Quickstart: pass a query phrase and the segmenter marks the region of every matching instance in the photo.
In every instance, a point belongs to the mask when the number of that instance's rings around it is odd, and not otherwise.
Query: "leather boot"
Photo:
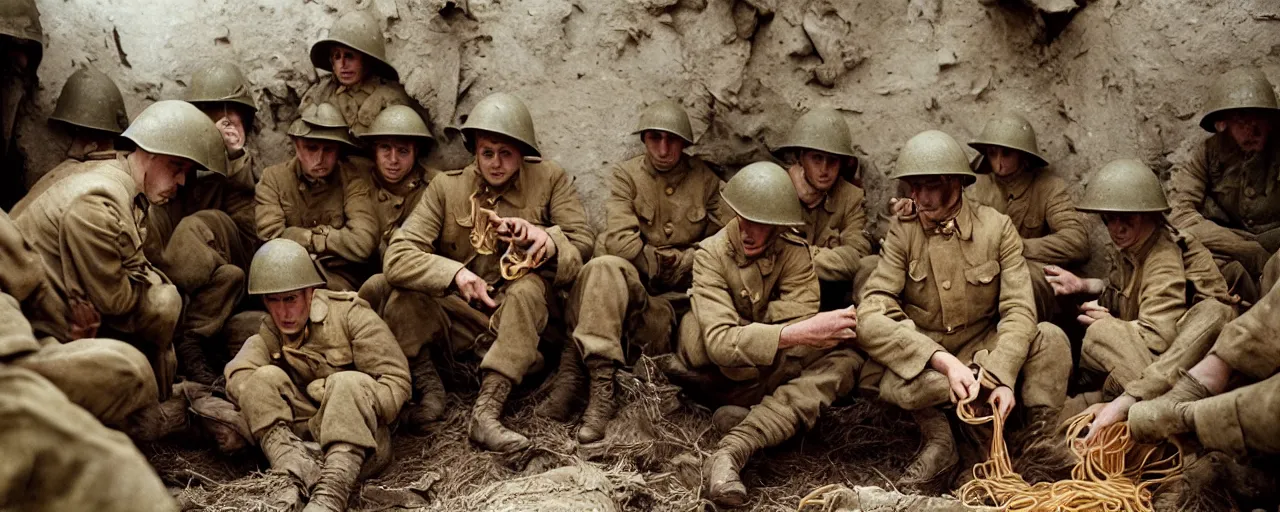
[[[405,425],[413,431],[419,433],[427,433],[429,425],[441,419],[445,408],[446,394],[442,381],[433,362],[429,349],[423,348],[422,352],[413,360],[411,368],[412,385],[419,396],[418,401],[407,406],[402,414]]]
[[[528,448],[530,444],[528,438],[505,427],[500,421],[502,411],[512,386],[512,381],[495,372],[486,372],[482,380],[480,392],[472,412],[472,418],[469,431],[470,440],[488,450],[503,453],[518,451]]]
[[[1181,402],[1152,400],[1138,402],[1131,407],[1128,414],[1128,424],[1134,440],[1145,443],[1153,443],[1162,441],[1172,436],[1189,432],[1194,429],[1193,405],[1198,402]]]
[[[327,452],[319,480],[303,512],[342,512],[346,510],[350,494],[355,485],[365,456],[364,449],[347,443],[337,442],[330,446]]]
[[[190,427],[190,419],[188,415],[188,402],[184,394],[175,394],[167,400],[148,406],[133,413],[125,419],[124,432],[135,441],[148,442],[153,442],[172,434],[185,430]]]
[[[942,411],[934,407],[929,407],[912,412],[913,417],[919,426],[921,432],[922,444],[915,458],[898,481],[898,487],[914,491],[920,494],[936,493],[935,488],[941,484],[949,481],[950,472],[957,466],[959,459],[954,436],[947,418]]]
[[[740,406],[730,405],[726,405],[716,409],[712,416],[711,420],[716,432],[722,434],[728,432],[742,422],[749,413],[749,409]]]
[[[586,377],[584,372],[581,352],[576,343],[570,340],[566,342],[561,354],[558,370],[552,378],[551,390],[548,396],[535,407],[535,414],[547,418],[562,422],[569,421],[574,411],[582,405],[582,395],[586,388]]]
[[[181,336],[175,348],[180,366],[180,371],[189,380],[206,385],[213,385],[220,375],[213,371],[207,360],[203,347],[202,338],[188,333]]]
[[[614,388],[616,368],[614,361],[604,358],[590,357],[587,361],[590,378],[590,394],[588,404],[583,416],[581,425],[577,435],[579,442],[584,444],[593,443],[605,437],[607,427],[615,412],[615,392]]]
[[[704,466],[708,485],[708,499],[721,506],[732,507],[740,506],[747,501],[746,489],[740,478],[740,472],[751,455],[763,445],[763,436],[753,428],[740,425],[731,430],[719,443],[716,450],[706,461]]]
[[[309,452],[300,438],[285,423],[277,423],[264,434],[259,444],[273,471],[284,472],[292,476],[303,489],[311,489],[321,477],[321,469],[318,462]]]

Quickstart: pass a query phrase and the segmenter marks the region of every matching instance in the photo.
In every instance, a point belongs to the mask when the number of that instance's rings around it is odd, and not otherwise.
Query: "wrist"
[[[1103,280],[1095,278],[1089,278],[1084,280],[1084,284],[1085,292],[1091,295],[1101,295],[1105,290],[1105,283]]]

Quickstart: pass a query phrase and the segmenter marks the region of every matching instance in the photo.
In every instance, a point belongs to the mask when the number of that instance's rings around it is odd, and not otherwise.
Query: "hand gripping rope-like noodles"
[[[500,223],[496,223],[492,220],[497,217],[495,210],[481,206],[481,191],[477,190],[470,198],[472,230],[469,236],[472,245],[478,254],[489,255],[497,251],[498,236],[497,228]],[[502,277],[507,280],[514,281],[524,276],[531,270],[541,265],[545,261],[535,261],[534,256],[513,244],[509,244],[499,263],[499,270]]]

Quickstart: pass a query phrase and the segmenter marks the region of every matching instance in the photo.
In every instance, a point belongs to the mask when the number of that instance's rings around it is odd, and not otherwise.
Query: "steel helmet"
[[[352,147],[358,147],[351,135],[349,128],[337,107],[329,103],[323,103],[318,105],[313,105],[304,110],[302,117],[292,123],[287,133],[290,136],[309,139],[336,141]]]
[[[910,138],[900,152],[890,179],[901,179],[914,176],[962,176],[968,184],[974,182],[977,176],[971,169],[963,149],[957,141],[946,133],[935,130],[929,130]]]
[[[513,95],[506,93],[494,93],[481,100],[471,111],[461,129],[464,135],[467,149],[474,152],[475,148],[475,131],[484,131],[499,134],[514,139],[525,147],[524,156],[541,156],[531,115],[523,102]]]
[[[387,59],[382,30],[377,20],[365,11],[351,11],[341,16],[331,27],[327,38],[322,39],[313,44],[310,49],[310,59],[315,68],[332,72],[332,64],[330,60],[330,47],[334,44],[339,44],[353,49],[372,59],[369,71],[395,82],[399,82],[399,74]]]
[[[1216,133],[1215,123],[1219,114],[1230,110],[1243,109],[1254,109],[1270,111],[1275,115],[1278,109],[1276,95],[1272,85],[1261,71],[1251,68],[1238,68],[1221,75],[1213,85],[1205,106],[1206,112],[1200,121],[1200,126],[1207,131]]]
[[[757,162],[745,166],[730,179],[722,191],[722,198],[739,216],[756,223],[781,226],[801,226],[805,224],[802,208],[795,187],[786,171],[780,166],[771,162]]]
[[[201,70],[193,75],[188,92],[188,102],[198,105],[212,103],[232,103],[248,108],[251,112],[256,113],[257,109],[250,86],[240,69],[235,65],[223,62],[219,62]]]
[[[802,115],[792,126],[783,144],[777,147],[773,152],[778,153],[799,149],[810,149],[847,157],[854,157],[850,131],[847,123],[837,110],[829,108],[816,108]]]
[[[122,136],[149,153],[175,156],[191,160],[204,169],[225,176],[227,160],[226,151],[222,135],[208,116],[188,102],[177,100],[164,100],[155,103],[143,110],[124,132]]]
[[[122,94],[110,77],[93,67],[85,67],[74,72],[65,83],[59,96],[53,113],[49,119],[77,127],[102,131],[118,135],[124,132],[129,123]]]
[[[277,238],[266,242],[255,252],[251,263],[248,279],[248,293],[252,295],[262,295],[288,292],[307,288],[324,286],[326,283],[316,268],[311,256],[303,246],[289,239]]]
[[[683,107],[675,101],[669,100],[661,100],[645,108],[641,113],[635,130],[631,134],[641,134],[646,131],[654,130],[670,133],[682,139],[688,144],[694,144],[693,134],[689,118]]]
[[[986,146],[998,146],[1019,151],[1031,157],[1030,167],[1034,168],[1046,166],[1048,161],[1039,153],[1035,131],[1029,122],[1020,115],[1013,113],[1006,113],[997,116],[987,122],[979,136],[969,143],[970,147],[982,153]],[[990,170],[987,166],[980,168]]]
[[[362,139],[371,139],[388,136],[418,138],[423,143],[433,142],[434,139],[422,118],[413,108],[403,105],[394,105],[386,108],[378,115],[370,126],[368,131],[358,136]]]
[[[1084,196],[1075,208],[1080,211],[1100,213],[1110,212],[1121,213],[1164,212],[1171,210],[1157,176],[1150,168],[1137,159],[1122,159],[1108,163],[1097,171],[1085,188]]]

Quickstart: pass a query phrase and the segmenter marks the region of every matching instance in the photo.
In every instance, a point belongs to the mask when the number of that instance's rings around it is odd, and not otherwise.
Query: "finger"
[[[494,300],[490,297],[486,290],[482,288],[479,292],[479,298],[484,305],[491,309],[499,307]]]
[[[856,332],[849,328],[839,329],[835,334],[834,337],[838,339],[851,339],[856,337]]]
[[[967,400],[969,396],[968,389],[963,382],[956,381],[952,383],[951,389],[953,401],[957,403]]]
[[[980,390],[981,383],[975,379],[968,384],[967,396],[972,397],[977,396]]]

